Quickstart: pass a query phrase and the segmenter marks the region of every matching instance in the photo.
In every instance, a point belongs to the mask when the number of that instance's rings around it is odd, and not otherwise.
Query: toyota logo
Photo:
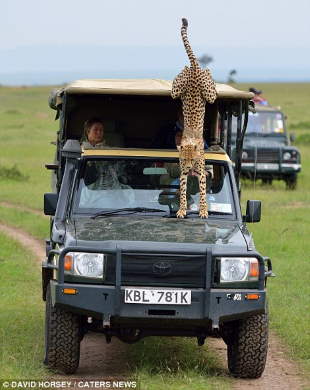
[[[153,272],[156,276],[163,277],[169,275],[172,271],[172,267],[171,263],[164,261],[159,261],[161,262],[154,263],[152,268]]]

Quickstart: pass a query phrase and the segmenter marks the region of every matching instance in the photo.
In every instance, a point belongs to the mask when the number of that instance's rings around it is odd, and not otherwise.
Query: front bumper
[[[254,173],[262,175],[268,174],[272,174],[281,176],[285,176],[291,174],[300,172],[301,168],[301,164],[297,163],[266,163],[242,162],[241,169],[243,173]]]
[[[93,285],[89,285],[66,283],[60,284],[56,281],[51,281],[52,303],[69,311],[77,312],[87,316],[92,316],[101,320],[108,322],[114,317],[134,320],[147,319],[151,321],[156,318],[175,320],[191,320],[193,324],[211,321],[213,328],[218,328],[220,322],[231,320],[248,316],[258,312],[264,312],[266,295],[265,290],[240,289],[210,289],[209,291],[205,289],[192,289],[192,303],[189,305],[161,305],[124,303],[125,287],[122,286],[119,294],[115,286]],[[64,293],[65,288],[76,289],[76,295],[69,295]],[[255,300],[247,300],[247,294],[259,294],[259,299]]]
[[[206,255],[206,275],[205,288],[190,288],[192,297],[190,305],[125,303],[125,287],[121,284],[122,264],[122,251],[118,248],[109,251],[116,254],[115,285],[73,283],[64,281],[64,256],[71,251],[85,251],[94,252],[98,249],[70,247],[59,253],[59,260],[58,279],[50,281],[51,286],[52,304],[63,308],[68,311],[76,312],[81,315],[90,316],[102,320],[105,325],[110,326],[112,321],[135,324],[143,323],[147,326],[156,323],[160,327],[165,327],[168,321],[169,328],[180,325],[189,328],[193,326],[209,326],[214,329],[219,328],[220,323],[249,316],[253,314],[265,311],[266,303],[265,278],[268,274],[264,273],[265,261],[258,253],[251,253],[260,260],[260,269],[259,288],[255,289],[251,288],[240,289],[236,288],[212,288],[212,253],[208,251]],[[248,294],[258,294],[257,299],[251,300],[247,298]],[[67,294],[64,289],[74,289],[75,294]],[[49,261],[42,266],[49,269]],[[234,255],[246,256],[246,254],[239,254]],[[217,253],[216,256],[224,256]],[[53,256],[52,252],[49,259]],[[143,287],[152,287],[148,285]]]

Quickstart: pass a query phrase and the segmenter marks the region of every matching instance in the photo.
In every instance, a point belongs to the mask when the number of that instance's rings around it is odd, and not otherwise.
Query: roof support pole
[[[239,191],[240,187],[240,174],[241,170],[242,150],[243,143],[242,134],[242,122],[243,106],[243,102],[244,101],[240,100],[238,109],[237,126],[236,150],[235,167],[235,175],[237,188]]]
[[[207,105],[207,118],[209,125],[209,129],[210,133],[208,134],[210,142],[210,145],[218,145],[220,142],[220,136],[218,126],[218,105],[216,101],[215,103]]]
[[[229,106],[228,111],[227,128],[227,142],[226,151],[229,157],[232,158],[231,153],[231,147],[232,129],[232,103],[230,103]]]

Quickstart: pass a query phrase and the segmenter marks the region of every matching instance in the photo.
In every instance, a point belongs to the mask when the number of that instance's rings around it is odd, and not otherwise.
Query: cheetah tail
[[[195,56],[188,40],[187,33],[188,22],[186,18],[182,18],[182,21],[181,34],[185,49],[189,59],[190,63],[192,67],[197,67],[199,66]]]
[[[187,29],[188,25],[188,20],[186,18],[182,18],[182,23],[183,27],[186,27]]]

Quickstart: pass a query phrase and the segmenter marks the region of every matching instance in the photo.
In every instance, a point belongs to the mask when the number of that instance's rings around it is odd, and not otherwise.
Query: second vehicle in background
[[[253,180],[262,179],[263,184],[271,184],[274,179],[285,181],[287,189],[295,189],[297,184],[297,175],[301,168],[301,159],[299,150],[291,144],[293,137],[287,133],[285,121],[285,116],[277,107],[256,105],[255,112],[250,112],[243,147],[241,172],[242,176]]]

